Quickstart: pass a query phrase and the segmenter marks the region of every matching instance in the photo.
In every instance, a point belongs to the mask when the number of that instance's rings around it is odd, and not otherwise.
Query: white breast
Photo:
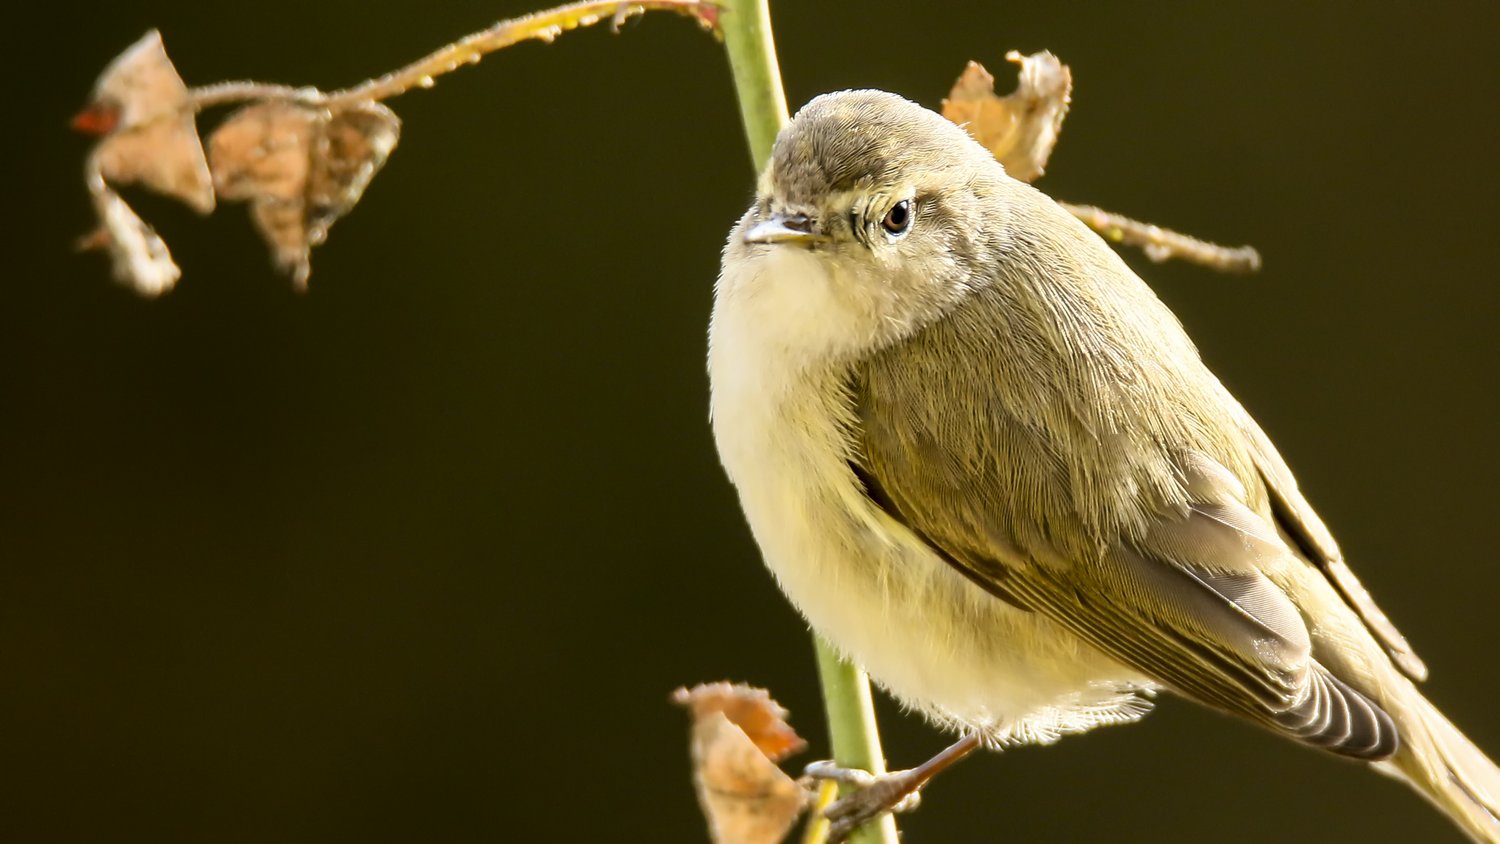
[[[1132,691],[1150,684],[1038,615],[1019,610],[978,588],[867,499],[849,467],[846,435],[849,411],[840,362],[864,335],[860,313],[851,313],[822,261],[795,246],[758,250],[759,261],[739,252],[736,268],[720,278],[710,335],[713,428],[720,453],[766,562],[785,592],[818,632],[855,661],[897,698],[942,723],[987,729],[997,741],[1051,741],[1060,734],[1139,717],[1147,708]]]

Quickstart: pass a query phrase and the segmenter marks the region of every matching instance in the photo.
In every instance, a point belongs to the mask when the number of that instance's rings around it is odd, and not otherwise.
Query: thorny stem
[[[789,119],[778,66],[767,0],[725,0],[718,24],[725,41],[753,165],[758,172],[767,165],[776,136]],[[868,681],[861,670],[841,658],[821,637],[814,637],[834,760],[841,767],[862,769],[878,775],[886,771]],[[897,828],[889,813],[855,831],[850,840],[856,844],[897,844]],[[827,826],[814,820],[805,841],[816,842],[826,838]]]
[[[1261,255],[1251,246],[1229,247],[1211,243],[1194,237],[1137,220],[1093,206],[1059,202],[1059,204],[1109,241],[1142,248],[1147,257],[1158,263],[1176,258],[1199,264],[1223,272],[1246,274],[1257,272],[1261,267]]]

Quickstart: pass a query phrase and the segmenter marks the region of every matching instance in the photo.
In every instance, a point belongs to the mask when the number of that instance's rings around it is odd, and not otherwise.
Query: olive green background
[[[6,259],[0,321],[0,829],[13,841],[696,841],[704,838],[688,779],[685,718],[666,703],[675,685],[729,677],[772,688],[819,754],[827,747],[805,627],[764,571],[715,456],[706,417],[705,330],[720,247],[754,183],[721,48],[684,19],[649,15],[615,38],[602,29],[514,48],[390,103],[406,122],[402,143],[360,205],[316,252],[310,293],[297,296],[273,270],[239,206],[205,219],[158,197],[130,195],[172,246],[185,274],[176,292],[152,303],[110,282],[104,259],[69,250],[92,221],[79,173],[88,142],[65,131],[103,63],[154,25],[190,83],[243,77],[335,88],[387,69],[494,19],[535,8],[516,1],[155,3],[31,6],[9,26]],[[790,101],[845,87],[887,87],[935,107],[967,59],[982,59],[1009,85],[1004,50],[1053,48],[1075,70],[1075,103],[1043,189],[1264,252],[1266,272],[1243,279],[1128,256],[1185,321],[1207,358],[1277,440],[1363,578],[1434,669],[1429,694],[1482,745],[1500,754],[1500,568],[1495,560],[1496,388],[1497,7],[1491,3],[785,3],[773,9]],[[1172,700],[1141,724],[968,762],[936,783],[904,828],[911,842],[1459,840],[1418,798],[1383,778]],[[914,765],[947,739],[880,701],[891,763]]]

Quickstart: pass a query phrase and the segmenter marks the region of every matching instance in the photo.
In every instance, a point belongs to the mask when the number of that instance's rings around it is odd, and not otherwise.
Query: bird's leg
[[[843,768],[831,762],[814,762],[806,768],[805,775],[815,779],[828,779],[856,786],[859,790],[840,798],[825,810],[824,815],[831,823],[828,841],[841,842],[859,826],[887,812],[902,812],[914,809],[920,801],[920,791],[931,779],[980,747],[983,741],[979,732],[968,734],[924,763],[914,768],[877,775],[862,770]]]

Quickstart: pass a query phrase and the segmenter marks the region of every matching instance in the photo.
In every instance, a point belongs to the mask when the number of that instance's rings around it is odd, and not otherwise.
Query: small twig
[[[193,109],[200,110],[219,105],[260,100],[305,100],[313,102],[319,101],[323,95],[315,89],[248,81],[227,81],[189,89],[189,103]]]
[[[417,88],[432,88],[435,78],[465,65],[477,64],[484,55],[529,39],[550,42],[565,31],[590,26],[608,17],[616,29],[627,19],[650,10],[673,11],[690,16],[717,33],[718,6],[704,0],[637,0],[628,3],[617,0],[586,0],[502,21],[445,46],[407,66],[346,89],[325,93],[313,88],[245,81],[223,82],[191,89],[189,102],[195,110],[247,101],[292,100],[336,111],[351,104],[384,100]]]
[[[478,63],[484,55],[529,39],[550,42],[563,32],[609,19],[618,27],[626,18],[652,10],[673,11],[696,18],[701,25],[717,31],[718,5],[700,0],[637,0],[630,2],[587,0],[499,22],[450,44],[407,66],[356,86],[327,94],[325,104],[334,109],[351,102],[378,101],[404,93],[414,88],[431,88],[435,78],[464,65]]]
[[[1258,271],[1261,267],[1261,257],[1257,250],[1249,246],[1229,247],[1215,244],[1092,206],[1061,202],[1059,204],[1109,241],[1140,247],[1150,260],[1160,262],[1175,258],[1199,264],[1223,272],[1244,274]]]

